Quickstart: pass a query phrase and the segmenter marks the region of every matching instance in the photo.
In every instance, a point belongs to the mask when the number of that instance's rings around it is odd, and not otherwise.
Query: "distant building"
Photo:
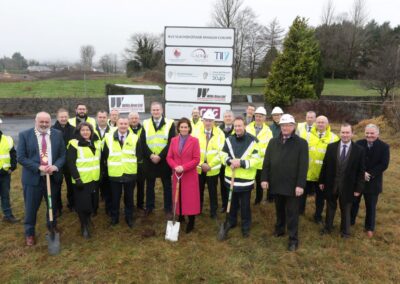
[[[52,67],[42,65],[39,65],[35,66],[28,66],[27,70],[29,71],[27,72],[53,72],[54,70],[54,68]]]

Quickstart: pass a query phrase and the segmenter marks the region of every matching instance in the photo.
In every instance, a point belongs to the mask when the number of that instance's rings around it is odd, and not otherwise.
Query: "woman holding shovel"
[[[175,200],[176,190],[179,181],[179,189],[176,208],[174,213],[179,215],[179,221],[184,221],[184,216],[188,216],[190,218],[186,228],[186,233],[189,233],[193,230],[195,222],[195,215],[200,214],[200,196],[198,180],[198,176],[196,168],[200,160],[200,149],[198,139],[190,135],[192,131],[192,127],[190,122],[187,118],[183,118],[178,121],[177,128],[179,135],[173,138],[172,138],[167,157],[167,162],[174,172],[173,177],[173,200]]]
[[[69,142],[67,153],[67,162],[72,178],[72,182],[74,186],[74,194],[75,208],[80,219],[82,236],[87,240],[91,237],[89,229],[90,219],[93,209],[94,196],[100,177],[100,163],[101,143],[97,136],[98,135],[93,135],[93,126],[86,122],[81,122],[76,130],[77,139],[74,139]]]

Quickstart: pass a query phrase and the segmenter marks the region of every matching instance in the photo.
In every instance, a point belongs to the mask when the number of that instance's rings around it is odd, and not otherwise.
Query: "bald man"
[[[47,205],[47,198],[46,175],[50,174],[51,185],[53,212],[54,219],[53,224],[50,223],[47,214],[47,224],[48,228],[56,226],[56,217],[55,212],[57,211],[56,194],[57,187],[62,181],[62,175],[61,170],[65,163],[65,146],[62,132],[55,129],[51,129],[51,118],[49,114],[45,112],[39,112],[36,116],[34,127],[19,133],[19,141],[17,151],[17,161],[23,167],[22,172],[22,180],[25,210],[25,219],[24,223],[26,246],[33,246],[35,243],[35,229],[37,212],[44,197]]]
[[[325,201],[324,194],[318,186],[318,181],[322,166],[326,150],[328,145],[339,140],[339,137],[332,132],[330,128],[329,122],[327,117],[321,115],[316,118],[314,125],[309,132],[305,131],[300,131],[300,137],[304,139],[308,142],[309,154],[309,165],[307,175],[307,181],[304,195],[300,198],[299,207],[299,213],[304,216],[305,212],[307,195],[313,195],[315,192],[315,204],[314,223],[322,223],[322,214]]]

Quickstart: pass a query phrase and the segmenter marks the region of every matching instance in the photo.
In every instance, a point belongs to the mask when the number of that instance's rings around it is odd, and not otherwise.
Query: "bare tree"
[[[283,34],[284,30],[280,25],[276,17],[265,27],[263,27],[262,31],[268,50],[274,48],[279,49],[282,42]]]
[[[215,4],[214,9],[212,16],[212,21],[214,26],[230,28],[231,27],[235,27],[243,2],[243,0],[217,0]]]
[[[117,55],[115,54],[113,54],[109,53],[111,54],[106,54],[101,57],[99,61],[99,63],[105,73],[117,73]]]
[[[324,6],[322,13],[321,18],[322,25],[326,25],[329,26],[333,23],[335,11],[333,0],[327,0],[327,1]]]
[[[250,87],[252,87],[255,74],[256,67],[259,65],[263,58],[263,55],[265,55],[267,48],[266,42],[262,32],[264,27],[254,21],[249,28],[249,35],[246,48],[248,59],[249,66]]]
[[[81,62],[82,68],[84,71],[88,71],[92,70],[93,64],[93,58],[95,54],[95,48],[91,45],[83,45],[80,50],[81,56]]]

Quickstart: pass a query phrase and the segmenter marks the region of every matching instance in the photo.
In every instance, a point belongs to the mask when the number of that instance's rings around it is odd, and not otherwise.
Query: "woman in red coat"
[[[190,233],[194,229],[195,215],[200,214],[200,196],[198,180],[198,176],[196,168],[200,160],[200,149],[198,139],[191,136],[192,127],[190,121],[186,118],[181,118],[177,124],[178,136],[172,138],[167,157],[167,162],[173,171],[173,200],[175,200],[175,196],[176,186],[178,181],[177,176],[183,175],[180,181],[180,189],[178,199],[178,203],[176,207],[176,214],[180,215],[180,221],[184,220],[184,215],[189,216],[189,222],[186,228],[186,233]]]

